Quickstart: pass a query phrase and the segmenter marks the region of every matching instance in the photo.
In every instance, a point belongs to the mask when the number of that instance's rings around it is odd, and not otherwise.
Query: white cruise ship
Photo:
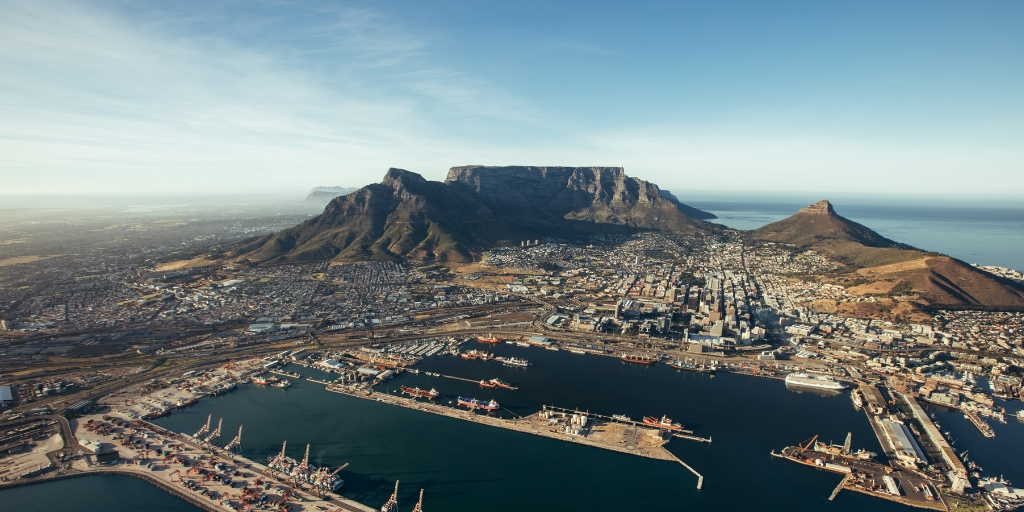
[[[840,382],[829,376],[809,375],[805,373],[792,373],[787,376],[785,380],[787,385],[801,386],[805,387],[834,390],[839,390],[847,388],[846,384]]]

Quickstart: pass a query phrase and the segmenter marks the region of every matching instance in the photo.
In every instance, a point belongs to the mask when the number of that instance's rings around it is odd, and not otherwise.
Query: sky
[[[120,1],[0,0],[0,195],[234,194],[306,191],[316,185],[359,186],[379,181],[389,167],[404,168],[438,181],[457,165],[622,166],[627,173],[675,191],[808,192],[1024,195],[1024,1],[601,2],[243,1]]]

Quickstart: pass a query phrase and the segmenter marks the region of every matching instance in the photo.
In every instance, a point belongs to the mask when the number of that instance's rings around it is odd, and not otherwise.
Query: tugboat
[[[659,358],[645,355],[627,354],[623,353],[619,358],[624,362],[633,363],[645,365],[652,365],[658,362]]]
[[[663,416],[660,420],[655,417],[648,416],[643,418],[643,423],[645,424],[654,426],[660,428],[672,430],[683,430],[683,424],[673,423],[667,416]]]

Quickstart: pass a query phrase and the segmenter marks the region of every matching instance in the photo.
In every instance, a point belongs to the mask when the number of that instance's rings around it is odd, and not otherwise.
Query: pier
[[[545,437],[652,459],[678,462],[698,477],[698,489],[702,488],[703,476],[669,451],[664,446],[668,441],[659,428],[637,422],[605,421],[610,417],[548,406],[543,410],[528,416],[514,419],[504,419],[457,408],[369,390],[358,390],[336,385],[327,386],[327,391],[408,408],[443,416]],[[543,416],[546,412],[554,412],[565,415],[582,414],[598,418],[583,433],[567,433],[561,428],[551,428],[563,425]]]

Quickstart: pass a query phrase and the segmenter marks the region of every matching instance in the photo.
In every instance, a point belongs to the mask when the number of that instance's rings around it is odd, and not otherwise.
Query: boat
[[[683,430],[683,425],[677,423],[673,423],[667,416],[664,416],[660,419],[651,416],[643,417],[643,423],[649,425],[655,426],[659,428],[674,430]]]
[[[658,358],[650,356],[645,355],[627,354],[623,353],[620,357],[620,360],[630,363],[634,363],[646,365],[651,365],[655,364],[658,360]]]
[[[856,409],[861,409],[863,406],[863,398],[861,392],[858,390],[854,390],[851,394],[851,399]]]
[[[486,380],[482,380],[480,381],[479,382],[479,386],[485,388],[493,388],[497,387],[497,385],[490,381]]]
[[[198,398],[190,398],[192,399],[183,400],[179,400],[176,405],[176,408],[182,408],[190,406],[198,402]]]
[[[713,373],[717,371],[717,368],[713,365],[709,367],[702,363],[700,366],[685,361],[675,360],[668,364],[671,367],[678,370],[682,370],[693,371],[703,373]]]
[[[280,381],[278,378],[272,377],[266,378],[261,375],[252,377],[252,383],[260,385],[272,385]]]
[[[493,385],[490,387],[498,387],[515,390],[519,388],[512,385],[497,378],[494,378],[487,382]]]
[[[487,337],[481,336],[477,336],[477,341],[482,343],[495,344],[502,343],[500,342],[504,341],[499,338],[495,337],[489,333]]]
[[[431,388],[429,391],[421,389],[417,387],[400,386],[401,392],[409,395],[415,397],[421,397],[431,399],[436,398],[440,394],[435,389]]]
[[[481,360],[489,360],[494,358],[493,355],[483,351],[474,350],[470,350],[459,354],[463,359],[472,360],[480,359]]]
[[[460,396],[458,398],[458,405],[469,407],[471,409],[481,409],[489,411],[497,411],[500,409],[500,405],[495,401],[493,399],[488,402],[484,402],[473,398],[467,398]]]
[[[520,367],[526,367],[531,365],[527,360],[523,359],[519,359],[514,357],[503,359],[502,363],[507,366]]]
[[[279,381],[273,383],[272,386],[283,389],[287,388],[291,386],[291,382],[290,381],[286,379],[281,379],[283,380],[277,380]]]
[[[1019,410],[1021,411],[1017,411],[1016,415],[1015,415],[1018,420],[1024,422],[1024,410]]]
[[[846,384],[838,381],[831,376],[817,375],[811,375],[804,373],[793,373],[786,376],[785,383],[788,385],[800,386],[812,388],[835,390],[839,390],[847,388]]]
[[[632,421],[630,417],[625,415],[617,414],[613,414],[612,417],[613,420],[630,422],[631,421]]]

